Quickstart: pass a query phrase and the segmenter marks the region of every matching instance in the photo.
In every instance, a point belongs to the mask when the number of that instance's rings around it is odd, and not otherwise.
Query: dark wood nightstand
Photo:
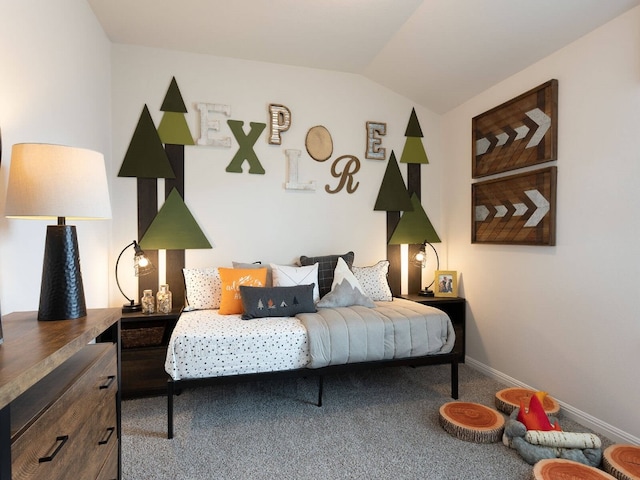
[[[171,334],[182,312],[182,308],[178,308],[167,314],[144,314],[140,312],[122,314],[121,321],[121,385],[123,398],[131,398],[166,394],[168,375],[164,369],[167,347]]]
[[[465,332],[466,328],[466,300],[461,297],[431,297],[421,296],[417,294],[406,294],[401,297],[419,303],[437,308],[445,312],[451,319],[456,335],[454,350],[459,353],[459,361],[463,364],[465,360],[466,346]]]

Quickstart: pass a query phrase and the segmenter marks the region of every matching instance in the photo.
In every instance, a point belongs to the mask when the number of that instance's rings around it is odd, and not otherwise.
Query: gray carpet
[[[316,379],[286,379],[224,385],[186,390],[175,401],[175,439],[166,440],[166,399],[162,397],[124,401],[122,411],[123,478],[127,480],[296,479],[436,479],[440,480],[529,479],[533,468],[501,443],[477,444],[455,439],[441,428],[438,421],[438,408],[449,400],[449,366],[428,366],[417,368],[389,368],[330,376],[325,379],[324,405],[320,408],[314,405],[317,393]],[[462,364],[460,370],[460,400],[494,406],[494,393],[505,386]],[[560,414],[561,425],[565,431],[588,431]]]

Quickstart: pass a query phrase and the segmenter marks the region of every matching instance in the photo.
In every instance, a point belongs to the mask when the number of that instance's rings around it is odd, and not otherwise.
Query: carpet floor
[[[175,399],[175,439],[166,439],[166,397],[158,397],[124,401],[122,405],[122,448],[123,480],[144,480],[355,479],[431,479],[438,480],[529,479],[532,469],[516,452],[500,443],[481,444],[462,441],[446,433],[439,424],[438,411],[442,404],[450,401],[450,367],[444,366],[385,368],[329,376],[325,378],[323,407],[316,407],[317,382],[314,378],[282,379],[230,384],[186,390]],[[460,400],[494,407],[494,394],[505,386],[462,364],[460,370]],[[589,431],[563,416],[559,415],[561,425],[565,431]]]

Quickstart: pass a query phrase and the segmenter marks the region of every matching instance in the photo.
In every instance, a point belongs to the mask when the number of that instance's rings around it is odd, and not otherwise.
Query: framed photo
[[[444,270],[435,270],[434,293],[435,297],[458,297],[458,276],[456,271]]]
[[[558,116],[558,81],[553,79],[472,119],[472,178],[478,178],[555,160],[557,160]]]

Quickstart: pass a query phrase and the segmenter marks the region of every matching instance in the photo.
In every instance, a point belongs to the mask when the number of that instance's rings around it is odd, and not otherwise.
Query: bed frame
[[[400,359],[355,363],[329,366],[316,369],[307,368],[269,372],[192,379],[174,380],[170,378],[167,385],[167,438],[171,439],[174,435],[174,395],[179,395],[183,388],[247,381],[269,378],[318,377],[318,390],[317,407],[322,406],[324,376],[342,372],[392,366],[408,366],[415,367],[428,365],[451,364],[451,395],[452,399],[458,399],[458,364],[460,360],[460,352],[458,348],[458,337],[456,343],[450,353]]]

